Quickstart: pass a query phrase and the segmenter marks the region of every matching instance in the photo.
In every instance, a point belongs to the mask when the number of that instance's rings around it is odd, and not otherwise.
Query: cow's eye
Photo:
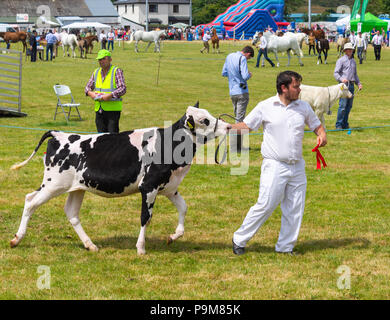
[[[205,119],[201,121],[201,123],[206,125],[207,127],[210,123],[211,122],[207,119]]]

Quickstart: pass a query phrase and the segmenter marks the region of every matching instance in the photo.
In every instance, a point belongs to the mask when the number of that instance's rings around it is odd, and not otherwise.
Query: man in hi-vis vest
[[[98,52],[97,60],[98,60],[100,67],[94,71],[85,88],[85,93],[95,101],[95,110],[96,116],[95,121],[98,133],[103,133],[107,132],[112,133],[119,133],[119,121],[122,108],[122,97],[126,92],[126,87],[122,70],[110,64],[112,60],[110,51],[103,49]]]

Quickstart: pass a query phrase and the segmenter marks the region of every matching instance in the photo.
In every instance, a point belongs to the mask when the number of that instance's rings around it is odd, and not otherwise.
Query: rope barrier
[[[390,125],[385,125],[381,126],[378,126],[360,127],[345,129],[336,129],[326,130],[326,132],[340,132],[345,131],[349,134],[353,131],[359,131],[369,129],[371,129],[390,128]],[[4,125],[0,125],[0,128],[17,129],[26,130],[45,131],[49,131],[54,130],[56,129],[35,128],[23,127]],[[72,130],[61,130],[59,131],[70,133],[91,134],[97,134],[97,132],[74,131]],[[249,135],[261,135],[264,133],[260,132],[251,132],[253,133],[249,133]],[[312,131],[304,131],[304,133],[312,133]]]

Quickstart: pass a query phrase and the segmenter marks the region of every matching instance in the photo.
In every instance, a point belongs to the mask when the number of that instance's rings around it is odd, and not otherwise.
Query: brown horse
[[[321,65],[323,63],[322,60],[321,55],[323,52],[325,60],[325,64],[327,64],[327,59],[329,47],[329,41],[326,39],[319,39],[316,45],[318,56],[317,64],[319,64],[321,61]]]
[[[314,30],[306,28],[304,28],[303,27],[302,32],[308,35],[310,35],[310,34],[312,31],[314,35],[316,39],[316,40],[325,39],[325,33],[322,29]]]
[[[97,41],[98,43],[98,37],[95,35],[90,35],[92,36],[88,36],[84,37],[84,39],[87,43],[87,54],[89,50],[90,55],[91,53],[92,55],[93,45],[93,41]]]
[[[23,31],[19,32],[0,32],[0,37],[2,37],[6,43],[7,45],[7,49],[9,49],[10,45],[10,43],[16,43],[20,41],[23,43],[23,52],[25,52],[27,47],[26,41],[27,37],[27,33]]]
[[[88,47],[88,43],[86,39],[78,37],[78,41],[77,41],[80,52],[80,58],[83,58],[87,59]]]
[[[213,53],[215,53],[215,48],[217,51],[217,53],[220,53],[219,48],[219,40],[216,29],[214,27],[212,30],[212,35],[211,39],[213,47]]]

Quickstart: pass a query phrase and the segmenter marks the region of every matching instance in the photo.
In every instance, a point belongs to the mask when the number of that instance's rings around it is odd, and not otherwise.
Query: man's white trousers
[[[264,159],[261,167],[260,186],[259,196],[256,204],[250,208],[240,228],[234,233],[233,240],[235,244],[241,247],[245,247],[248,241],[254,236],[257,231],[269,217],[279,204],[281,204],[282,217],[281,218],[281,227],[278,241],[275,248],[276,252],[287,252],[292,251],[297,240],[300,228],[304,210],[307,181],[305,171],[305,162],[303,159],[294,164],[287,163],[269,159]]]

